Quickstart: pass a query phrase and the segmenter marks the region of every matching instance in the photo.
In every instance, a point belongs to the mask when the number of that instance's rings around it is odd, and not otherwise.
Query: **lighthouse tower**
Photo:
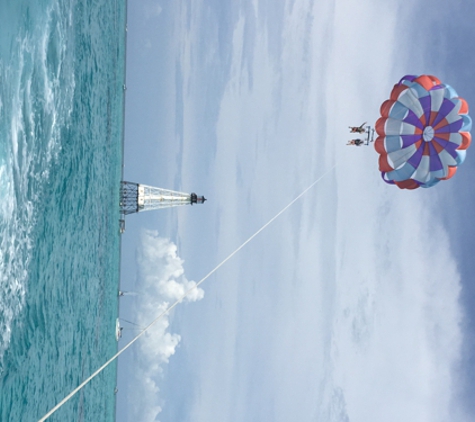
[[[122,181],[120,193],[120,211],[122,215],[126,215],[139,212],[164,208],[186,205],[201,204],[207,200],[204,196],[198,196],[194,193],[189,194],[131,182]]]

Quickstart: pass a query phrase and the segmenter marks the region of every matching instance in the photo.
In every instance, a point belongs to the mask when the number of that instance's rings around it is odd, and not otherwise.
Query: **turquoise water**
[[[0,27],[0,368],[0,421],[36,421],[117,351],[115,324],[118,302],[117,293],[120,253],[118,195],[121,176],[125,63],[125,1],[59,0],[0,0],[2,23]],[[48,420],[54,421],[114,421],[116,368],[113,363]]]

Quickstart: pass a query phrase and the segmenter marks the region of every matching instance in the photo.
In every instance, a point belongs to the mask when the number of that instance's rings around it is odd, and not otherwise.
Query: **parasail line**
[[[103,365],[87,378],[77,387],[38,421],[39,422],[43,422],[59,409],[87,384],[101,372],[111,363],[148,331],[154,324],[173,309],[194,290],[198,288],[201,284],[213,274],[266,228],[289,208],[327,175],[336,168],[336,163],[328,170],[311,184],[287,205],[252,235],[208,273],[198,282],[194,286],[189,289],[171,305],[167,309],[162,312],[135,337],[127,344],[107,361]]]
[[[131,321],[126,320],[128,319],[120,318],[120,320],[121,320],[134,325],[139,327],[140,328],[141,326]]]

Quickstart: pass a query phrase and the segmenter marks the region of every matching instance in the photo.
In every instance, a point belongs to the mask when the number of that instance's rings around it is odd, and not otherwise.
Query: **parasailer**
[[[361,139],[361,138],[349,140],[346,145],[353,145],[358,146],[365,145],[369,145],[369,143],[374,141],[374,135],[375,129],[370,126],[366,126],[363,133],[365,134],[365,139]],[[366,124],[365,122],[362,126]]]
[[[346,145],[351,145],[360,146],[364,144],[364,141],[361,139],[352,139],[354,140],[349,140]]]
[[[359,133],[361,134],[366,132],[366,128],[364,127],[367,122],[365,122],[359,126],[349,126],[350,132],[351,133]]]
[[[471,131],[472,121],[468,114],[468,104],[453,88],[432,75],[406,75],[394,86],[389,99],[383,103],[380,110],[381,116],[376,123],[377,138],[375,142],[375,150],[380,154],[379,166],[384,182],[397,185],[400,189],[411,189],[432,187],[439,182],[451,178],[456,172],[458,166],[463,163],[467,149],[471,142]]]

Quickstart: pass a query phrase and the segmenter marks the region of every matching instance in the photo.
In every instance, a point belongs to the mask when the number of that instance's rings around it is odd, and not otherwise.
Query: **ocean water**
[[[117,351],[115,320],[117,316],[120,248],[118,203],[122,164],[123,113],[124,100],[126,0],[0,0],[1,23],[0,30],[0,421],[35,422]],[[51,417],[51,421],[106,421],[115,419],[116,364],[112,364]]]

